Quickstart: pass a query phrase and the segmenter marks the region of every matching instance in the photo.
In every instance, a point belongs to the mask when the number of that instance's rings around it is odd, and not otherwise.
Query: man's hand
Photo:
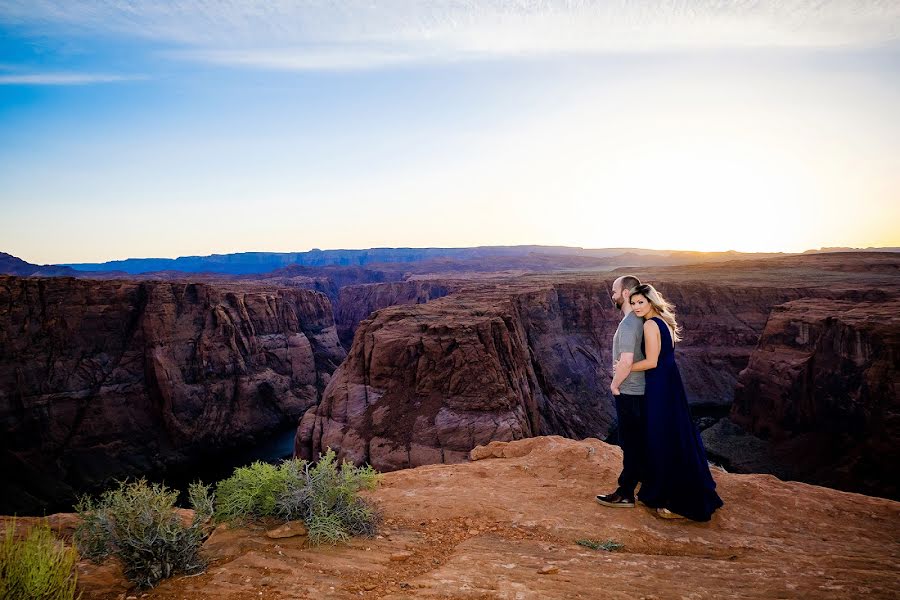
[[[611,383],[610,388],[611,392],[616,396],[620,395],[620,391],[618,387],[615,384]]]

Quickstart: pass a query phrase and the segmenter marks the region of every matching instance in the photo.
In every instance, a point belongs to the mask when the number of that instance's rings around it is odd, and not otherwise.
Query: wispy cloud
[[[305,71],[324,70],[353,70],[392,66],[422,62],[427,59],[427,55],[397,48],[387,49],[368,47],[311,46],[253,49],[196,49],[165,52],[166,56],[181,59],[225,66],[243,67],[273,70]]]
[[[145,77],[84,73],[32,73],[30,74],[0,74],[0,85],[81,85],[138,80]]]
[[[556,53],[587,53],[747,47],[838,47],[875,45],[900,40],[900,4],[894,0],[756,0],[752,1],[686,0],[605,1],[575,0],[396,0],[377,3],[360,0],[321,0],[260,2],[187,0],[174,3],[136,3],[112,0],[53,1],[49,0],[7,0],[0,5],[0,22],[35,28],[60,28],[72,33],[137,36],[166,46],[168,56],[222,65],[291,70],[369,68],[411,63],[468,60],[473,58],[529,56]]]

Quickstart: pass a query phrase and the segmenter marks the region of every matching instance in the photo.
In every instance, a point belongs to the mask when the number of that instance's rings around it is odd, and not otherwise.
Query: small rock
[[[547,565],[538,570],[538,574],[555,574],[559,572],[559,568],[554,565]]]
[[[308,531],[306,526],[302,521],[296,520],[294,521],[290,521],[280,526],[266,532],[266,536],[272,539],[276,539],[307,535]]]
[[[366,591],[371,591],[376,589],[377,588],[377,584],[373,583],[367,583],[363,585],[363,589]]]
[[[411,552],[400,551],[402,552],[397,552],[390,555],[390,561],[401,562],[408,560],[412,556]]]

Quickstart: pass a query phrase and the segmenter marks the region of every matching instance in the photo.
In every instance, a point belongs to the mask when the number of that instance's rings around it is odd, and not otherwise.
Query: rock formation
[[[69,267],[53,265],[38,265],[27,262],[17,257],[4,252],[0,252],[0,275],[33,276],[42,276],[46,277],[59,276],[75,276],[78,272]]]
[[[606,437],[614,422],[614,408],[608,388],[610,376],[610,341],[621,316],[610,304],[610,280],[579,277],[473,285],[427,304],[389,307],[361,322],[347,359],[336,372],[319,406],[306,413],[298,429],[297,454],[312,458],[329,446],[350,460],[371,463],[382,470],[457,460],[476,445],[495,440],[506,441],[544,434],[557,434],[575,438]],[[678,353],[692,402],[730,404],[735,382],[761,332],[771,306],[802,295],[801,290],[776,288],[733,289],[700,282],[660,283],[660,287],[677,304],[688,334]],[[351,292],[389,290],[381,286],[364,286]]]
[[[896,441],[900,438],[900,299],[895,297],[874,301],[850,302],[803,299],[774,308],[746,369],[741,371],[730,418],[735,424],[768,441],[770,460],[781,465],[785,475],[834,487],[896,498],[900,497],[900,450]],[[734,467],[741,468],[741,460],[734,460]]]
[[[306,413],[298,430],[297,452],[304,456],[315,456],[326,447],[332,447],[343,457],[358,462],[368,462],[383,470],[417,465],[463,460],[473,446],[495,439],[515,439],[538,434],[537,402],[529,385],[533,380],[524,333],[507,310],[491,310],[478,317],[462,298],[451,296],[423,305],[398,306],[385,309],[362,323],[346,361],[337,369],[320,405]],[[441,310],[422,309],[440,304]]]
[[[335,321],[340,339],[345,348],[350,348],[358,324],[375,311],[391,306],[406,304],[421,304],[448,295],[454,284],[437,281],[424,281],[414,280],[410,281],[363,285],[350,285],[341,287],[335,302]]]
[[[317,403],[335,368],[345,356],[338,339],[328,298],[304,289],[231,288],[204,284],[0,277],[0,419],[5,486],[0,511],[40,511],[42,506],[66,506],[75,491],[94,489],[113,477],[166,473],[171,467],[188,467],[225,449],[253,443],[290,424]]]
[[[609,391],[610,340],[620,316],[609,304],[611,278],[557,275],[472,281],[443,298],[424,304],[386,308],[361,321],[353,345],[318,406],[307,412],[297,429],[296,454],[312,458],[329,445],[346,458],[388,470],[431,463],[455,461],[475,445],[492,440],[507,441],[536,435],[557,434],[573,438],[606,437],[614,422],[614,411]],[[773,307],[803,299],[824,303],[855,302],[871,294],[862,286],[881,287],[877,300],[897,299],[898,256],[889,252],[821,255],[660,269],[636,274],[655,283],[675,305],[686,334],[676,353],[691,403],[730,407],[739,378],[760,338]],[[888,370],[874,369],[871,382],[895,396]],[[857,469],[848,481],[860,475],[888,481],[890,469],[877,469],[868,475]],[[743,438],[732,446],[753,452],[760,447],[756,438]],[[865,367],[850,360],[841,375],[852,380]],[[819,377],[835,390],[845,389],[845,384]],[[719,458],[729,458],[719,444],[713,444]],[[887,356],[896,354],[896,342],[891,339],[882,344],[894,348]],[[811,403],[831,402],[817,396]],[[784,470],[766,469],[784,476]],[[836,418],[837,429],[846,421]]]

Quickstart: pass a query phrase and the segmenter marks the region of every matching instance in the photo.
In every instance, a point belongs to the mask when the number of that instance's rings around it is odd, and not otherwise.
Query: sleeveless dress
[[[647,418],[647,471],[638,495],[641,502],[653,508],[665,508],[696,521],[708,521],[712,513],[724,503],[715,491],[716,485],[710,473],[702,441],[692,421],[679,369],[675,361],[673,344],[669,329],[662,319],[653,317],[661,332],[661,348],[656,368],[645,371]]]

